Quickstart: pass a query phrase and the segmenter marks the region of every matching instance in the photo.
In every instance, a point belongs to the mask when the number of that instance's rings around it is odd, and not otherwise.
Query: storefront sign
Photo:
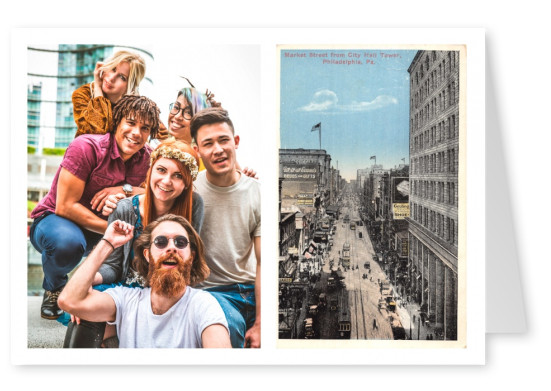
[[[409,203],[393,203],[393,218],[396,220],[401,220],[410,217],[410,214]]]

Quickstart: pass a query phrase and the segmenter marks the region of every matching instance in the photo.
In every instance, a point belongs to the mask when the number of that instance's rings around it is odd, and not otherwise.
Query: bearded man
[[[148,279],[145,289],[118,286],[101,292],[91,289],[94,276],[103,262],[113,250],[131,240],[134,226],[118,220],[110,224],[101,240],[69,281],[59,297],[59,307],[79,318],[94,322],[106,322],[116,325],[120,348],[198,348],[231,347],[226,319],[218,302],[208,293],[190,287],[205,279],[210,273],[205,261],[202,241],[187,220],[180,216],[169,214],[157,219],[147,226],[134,243],[134,268]]]

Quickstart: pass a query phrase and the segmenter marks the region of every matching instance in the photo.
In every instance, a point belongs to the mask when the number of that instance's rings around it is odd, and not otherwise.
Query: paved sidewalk
[[[41,318],[40,313],[40,309],[42,301],[42,296],[28,296],[28,305],[27,310],[28,328],[27,332],[28,338],[28,348],[62,348],[66,331],[66,327],[55,320],[49,320]]]
[[[430,334],[435,335],[434,331],[420,321],[420,306],[416,303],[407,303],[399,299],[395,310],[399,315],[406,334],[409,339],[411,331],[411,340],[426,340],[426,336]]]

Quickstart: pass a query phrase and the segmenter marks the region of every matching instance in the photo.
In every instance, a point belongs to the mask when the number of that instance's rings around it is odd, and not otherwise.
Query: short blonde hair
[[[145,75],[146,67],[145,60],[138,54],[123,50],[115,53],[109,58],[105,62],[101,69],[103,71],[111,70],[117,66],[122,62],[127,62],[130,67],[127,86],[127,90],[126,94],[138,94],[138,87]]]

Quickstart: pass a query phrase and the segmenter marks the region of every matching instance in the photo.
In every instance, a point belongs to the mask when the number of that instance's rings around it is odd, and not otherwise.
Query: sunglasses
[[[174,246],[179,249],[183,249],[187,247],[189,243],[189,240],[184,236],[177,236],[173,238],[167,238],[166,236],[160,235],[155,238],[153,242],[158,249],[162,249],[166,248],[169,242],[169,239],[172,239],[174,243]]]

